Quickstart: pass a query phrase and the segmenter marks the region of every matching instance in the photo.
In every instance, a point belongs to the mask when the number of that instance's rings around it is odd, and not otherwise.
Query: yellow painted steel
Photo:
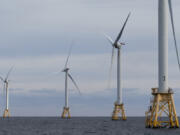
[[[166,93],[160,93],[156,92],[159,90],[156,88],[152,88],[152,93],[153,97],[152,104],[151,104],[149,109],[146,113],[146,123],[145,123],[147,128],[160,128],[164,127],[175,128],[179,128],[179,121],[176,112],[173,96],[173,93],[171,89]],[[163,120],[163,119],[167,119],[168,120]]]
[[[119,112],[121,114],[121,118],[122,120],[126,120],[127,119],[125,114],[124,105],[123,104],[119,104],[115,103],[114,106],[115,104],[114,109],[112,116],[112,120],[119,120]]]
[[[8,109],[5,109],[3,116],[4,118],[9,117],[10,117],[10,114]]]
[[[63,112],[61,116],[63,118],[71,118],[70,113],[70,109],[65,107],[63,108]]]

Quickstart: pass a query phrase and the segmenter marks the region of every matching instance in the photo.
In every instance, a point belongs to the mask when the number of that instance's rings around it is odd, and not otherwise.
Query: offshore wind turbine
[[[0,76],[0,78],[4,84],[4,88],[3,89],[6,93],[6,107],[4,111],[3,117],[5,118],[6,117],[10,117],[9,108],[9,88],[8,90],[9,86],[9,79],[8,79],[11,72],[13,68],[13,66],[8,72],[6,76],[6,78],[4,78]]]
[[[115,41],[114,41],[108,36],[106,36],[110,43],[111,43],[112,47],[111,65],[110,70],[110,77],[111,77],[113,62],[114,57],[115,49],[117,50],[117,99],[114,105],[114,110],[112,116],[112,120],[118,120],[119,118],[118,114],[121,113],[122,117],[123,120],[127,120],[126,119],[125,113],[124,106],[122,98],[122,80],[121,75],[122,77],[121,73],[122,75],[121,68],[122,70],[121,65],[121,47],[126,44],[119,42],[119,40],[120,40],[123,33],[125,27],[130,16],[130,13],[129,13],[123,26]]]
[[[78,91],[80,95],[81,94],[80,90],[77,84],[69,72],[70,68],[68,68],[68,64],[69,58],[71,54],[72,47],[71,45],[69,52],[68,57],[67,57],[64,69],[61,71],[65,73],[65,105],[63,109],[62,116],[60,117],[64,118],[68,117],[66,118],[71,118],[69,106],[69,101],[68,96],[69,98],[68,83],[68,79],[70,79]]]
[[[179,69],[180,71],[180,66],[179,53],[177,47],[176,37],[174,23],[173,15],[173,11],[172,7],[171,0],[158,0],[159,7],[158,12],[158,41],[158,73],[159,71],[158,78],[159,78],[158,83],[158,88],[152,88],[152,91],[153,99],[150,106],[148,111],[146,113],[146,127],[152,128],[163,127],[177,128],[179,127],[179,123],[178,118],[176,112],[173,96],[173,91],[168,85],[168,7],[169,9],[170,15],[172,28],[174,40]],[[163,120],[164,116],[165,115],[170,119],[166,120]]]

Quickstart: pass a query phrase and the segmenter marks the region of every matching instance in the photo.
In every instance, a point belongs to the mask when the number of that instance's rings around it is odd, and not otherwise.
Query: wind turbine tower
[[[146,113],[146,127],[153,128],[164,127],[177,128],[179,127],[179,123],[178,118],[176,112],[173,96],[173,91],[168,85],[168,7],[169,9],[170,15],[173,33],[176,51],[177,58],[179,66],[179,70],[180,68],[179,55],[178,53],[176,39],[174,24],[173,16],[173,12],[171,2],[171,0],[158,0],[159,3],[158,16],[158,44],[158,88],[152,88],[152,93],[153,99],[150,106],[148,111]],[[166,117],[165,119],[164,116],[168,116],[168,121]]]
[[[69,54],[66,61],[64,69],[61,71],[65,73],[65,105],[63,109],[62,116],[60,117],[65,118],[71,118],[69,104],[68,105],[69,98],[68,100],[69,95],[68,86],[68,77],[70,79],[78,91],[81,96],[81,93],[78,86],[73,78],[70,74],[69,72],[70,68],[67,67],[69,58],[71,53],[72,46],[71,45],[69,52]]]
[[[114,41],[108,36],[106,36],[110,43],[111,43],[112,47],[112,55],[111,60],[110,77],[111,77],[113,61],[114,57],[114,51],[116,48],[117,52],[117,99],[114,105],[114,108],[112,116],[112,120],[118,120],[119,118],[119,114],[120,112],[122,116],[122,120],[126,120],[125,109],[124,111],[124,106],[122,98],[122,80],[121,75],[122,77],[121,73],[122,75],[121,68],[122,70],[121,65],[121,47],[126,44],[122,43],[119,42],[119,41],[123,33],[125,27],[130,16],[130,12],[120,32],[115,41]]]
[[[6,117],[10,117],[9,108],[9,89],[8,91],[9,82],[8,78],[13,68],[11,68],[7,74],[6,78],[4,80],[0,75],[0,79],[2,80],[4,84],[4,88],[3,89],[5,90],[6,94],[6,107],[4,111],[3,117],[5,118]]]

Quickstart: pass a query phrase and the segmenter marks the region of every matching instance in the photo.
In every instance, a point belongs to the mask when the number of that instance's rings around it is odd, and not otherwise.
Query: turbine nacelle
[[[65,68],[61,71],[64,72],[66,72],[70,70],[69,68]]]
[[[7,74],[6,78],[4,78],[0,76],[0,80],[6,84],[8,84],[9,80],[8,79],[11,72],[13,68],[14,67],[11,67]]]
[[[7,84],[8,82],[8,80],[6,80],[3,82]]]
[[[116,47],[114,48],[120,49],[122,45],[125,45],[125,43],[120,43],[118,42],[112,46]]]

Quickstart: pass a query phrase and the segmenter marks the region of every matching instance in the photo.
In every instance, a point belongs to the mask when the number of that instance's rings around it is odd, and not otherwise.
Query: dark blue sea
[[[0,121],[0,135],[180,135],[180,129],[170,129],[166,128],[160,129],[149,129],[145,128],[145,118],[141,117],[130,117],[125,121],[112,121],[110,117],[76,117],[69,119],[62,119],[59,117],[10,117],[12,118],[7,118],[5,119],[1,118]]]

